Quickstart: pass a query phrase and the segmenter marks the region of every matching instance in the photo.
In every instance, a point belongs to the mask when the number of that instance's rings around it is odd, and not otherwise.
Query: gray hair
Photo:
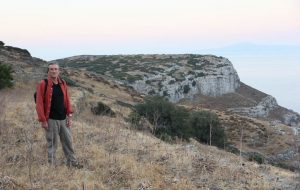
[[[47,69],[47,74],[49,70],[49,66],[53,65],[57,65],[58,67],[59,68],[60,68],[59,64],[56,62],[51,62],[53,63],[49,63]]]

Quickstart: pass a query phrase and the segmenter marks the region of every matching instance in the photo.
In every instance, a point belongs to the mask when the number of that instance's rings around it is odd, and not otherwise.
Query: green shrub
[[[193,131],[192,126],[188,125],[187,121],[188,121],[189,116],[189,112],[183,107],[178,106],[174,106],[174,108],[171,112],[171,124],[169,128],[168,134],[170,134],[170,136],[175,137],[175,136],[180,138],[187,139],[188,139],[193,136]]]
[[[193,71],[188,71],[188,75],[195,75],[195,72]]]
[[[4,64],[0,63],[0,89],[7,87],[12,87],[13,85],[13,78],[12,73],[13,71],[11,66],[9,65]]]
[[[250,161],[254,161],[258,163],[259,164],[263,164],[265,159],[264,156],[256,152],[251,152],[247,153],[248,155],[248,160]]]
[[[159,90],[160,92],[163,87],[162,81],[160,81],[159,80],[158,85]]]
[[[146,98],[145,103],[136,105],[135,108],[136,112],[142,116],[148,119],[148,120],[154,127],[154,135],[160,138],[164,138],[168,136],[172,137],[172,138],[176,136],[180,138],[187,139],[190,137],[190,131],[191,131],[185,123],[188,117],[188,113],[187,110],[181,107],[177,107],[162,97],[154,96],[155,97]]]
[[[198,73],[197,73],[196,77],[202,77],[206,76],[206,74],[202,72]]]
[[[153,96],[155,97],[148,97],[146,98],[144,103],[136,105],[135,108],[136,112],[142,116],[143,116],[148,119],[151,124],[155,126],[163,127],[170,124],[170,111],[174,109],[174,105],[173,105],[165,99],[161,97],[157,96]]]
[[[78,86],[75,81],[74,81],[67,76],[63,75],[62,74],[62,79],[65,80],[68,86],[74,86],[74,87]]]
[[[271,162],[270,164],[276,167],[277,167],[289,170],[295,172],[296,169],[286,163],[282,162]]]
[[[110,107],[105,104],[101,102],[98,102],[97,106],[92,107],[91,110],[93,114],[98,115],[106,115],[111,117],[115,117],[115,115],[116,115],[114,111],[112,111]]]
[[[188,85],[184,85],[183,89],[183,93],[187,94],[189,92],[190,88],[191,87],[187,84]]]
[[[215,68],[218,68],[228,66],[228,64],[219,64],[215,66],[217,67]]]
[[[154,89],[152,89],[147,93],[150,95],[155,95],[156,93]]]
[[[231,144],[227,144],[227,147],[226,145],[225,150],[232,153],[237,155],[240,154],[240,150],[233,145]]]
[[[169,94],[166,89],[164,92],[163,90],[163,96],[165,97],[169,96]]]
[[[135,112],[133,112],[129,119],[134,126],[136,126],[136,118],[140,118],[136,114],[147,119],[154,127],[154,135],[164,140],[170,141],[170,138],[174,139],[175,137],[180,138],[187,140],[192,137],[201,142],[208,143],[210,142],[210,129],[211,131],[211,144],[222,148],[226,142],[226,136],[224,130],[221,126],[218,118],[216,114],[206,111],[189,112],[183,107],[177,106],[174,104],[169,102],[162,97],[155,96],[153,97],[147,97],[144,103],[134,106]]]
[[[188,64],[195,66],[199,61],[197,59],[191,58],[187,61],[187,65]]]
[[[193,88],[196,84],[196,81],[193,81],[192,84]]]
[[[129,83],[133,83],[138,80],[143,80],[143,77],[140,75],[127,75],[127,80]]]
[[[170,85],[175,83],[175,80],[171,80],[167,83],[169,84],[170,84]]]
[[[133,127],[137,129],[142,129],[142,126],[140,122],[141,120],[141,115],[135,111],[134,111],[132,112],[131,112],[127,119],[128,123],[129,121]]]
[[[226,142],[226,137],[225,133],[224,128],[221,127],[220,122],[217,115],[211,112],[207,111],[196,111],[191,113],[189,119],[188,123],[193,129],[193,135],[198,141],[203,142],[209,144],[211,140],[212,145],[220,147],[223,147],[225,142]],[[211,134],[211,139],[210,136],[210,132]]]

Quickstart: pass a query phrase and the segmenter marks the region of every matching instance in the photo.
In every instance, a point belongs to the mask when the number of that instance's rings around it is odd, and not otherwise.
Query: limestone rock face
[[[197,94],[216,97],[225,94],[235,92],[240,85],[240,80],[238,75],[231,62],[227,58],[210,55],[178,54],[166,54],[160,55],[154,54],[152,55],[130,55],[108,56],[99,56],[87,55],[75,56],[54,61],[66,67],[74,67],[87,70],[92,71],[117,82],[131,87],[138,92],[147,95],[158,95],[163,96],[175,103],[184,98],[192,98]]]
[[[294,112],[288,112],[290,113],[286,113],[283,117],[284,117],[284,124],[293,126],[297,126],[297,123],[299,126],[297,127],[300,127],[300,124],[298,124],[299,120],[300,120],[300,118],[299,114],[298,114]]]
[[[300,116],[299,114],[292,111],[290,111],[286,113],[283,116],[283,123],[286,125],[291,126],[293,130],[295,135],[298,135],[300,132]]]
[[[244,107],[228,109],[228,110],[239,114],[248,116],[253,117],[266,117],[268,116],[270,111],[271,111],[278,106],[277,102],[275,98],[269,95],[262,99],[261,102],[259,102],[257,106],[251,107]]]
[[[209,103],[203,103],[204,107],[220,109],[246,116],[260,118],[268,118],[278,120],[285,124],[299,128],[300,118],[296,115],[292,114],[287,110],[283,110],[277,103],[275,98],[241,83],[238,75],[231,62],[227,58],[210,55],[180,54],[152,54],[146,55],[140,54],[138,55],[117,55],[113,56],[101,55],[85,55],[75,56],[54,61],[58,63],[64,68],[70,68],[87,73],[95,78],[104,79],[107,81],[112,81],[134,91],[144,95],[159,95],[168,98],[171,102],[176,103],[183,99],[189,99],[194,100],[201,95],[205,95],[205,100]]]
[[[193,98],[194,95],[199,94],[216,97],[228,93],[232,93],[239,87],[240,83],[239,77],[231,62],[227,58],[212,56],[202,56],[198,59],[194,59],[195,61],[193,65],[188,64],[179,64],[173,63],[168,67],[167,67],[162,70],[152,74],[147,73],[144,78],[133,83],[128,83],[127,85],[131,86],[139,92],[146,94],[156,94],[167,97],[172,102],[177,102],[184,98]]]

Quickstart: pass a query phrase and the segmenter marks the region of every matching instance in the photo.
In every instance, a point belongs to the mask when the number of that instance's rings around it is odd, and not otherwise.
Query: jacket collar
[[[63,84],[63,82],[61,78],[59,76],[58,78],[58,84],[61,84],[59,85]],[[52,81],[51,77],[48,77],[48,82],[52,84],[50,85],[53,85],[53,81]]]

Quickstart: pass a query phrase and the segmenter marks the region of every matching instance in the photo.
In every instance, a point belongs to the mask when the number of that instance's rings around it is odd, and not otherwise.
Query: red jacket
[[[53,89],[52,85],[53,85],[52,79],[48,78],[48,83],[46,92],[45,92],[45,88],[46,84],[45,80],[41,80],[37,87],[36,94],[36,109],[39,121],[42,122],[48,121],[51,107],[51,101]],[[68,115],[72,113],[73,113],[71,106],[70,99],[68,93],[66,82],[59,78],[58,79],[58,84],[59,82],[61,88],[64,95],[64,105],[67,116]],[[45,97],[44,98],[44,93],[45,93]]]

